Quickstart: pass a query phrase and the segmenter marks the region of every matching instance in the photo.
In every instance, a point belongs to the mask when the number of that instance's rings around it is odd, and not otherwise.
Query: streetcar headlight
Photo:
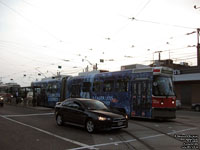
[[[175,104],[175,102],[176,101],[172,100],[172,104]]]
[[[165,102],[161,101],[161,105],[164,105],[164,103]]]
[[[128,119],[128,115],[125,115],[125,118]]]
[[[0,100],[3,100],[3,97],[1,97]]]

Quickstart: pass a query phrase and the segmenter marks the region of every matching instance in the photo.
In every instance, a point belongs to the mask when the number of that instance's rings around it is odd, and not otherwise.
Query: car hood
[[[101,115],[105,117],[116,118],[120,118],[125,117],[121,114],[118,114],[110,111],[100,110],[90,110],[90,111],[99,115]]]

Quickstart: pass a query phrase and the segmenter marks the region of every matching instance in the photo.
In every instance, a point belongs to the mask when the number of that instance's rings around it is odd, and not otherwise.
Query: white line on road
[[[83,143],[80,143],[80,142],[69,139],[55,134],[44,130],[42,129],[40,129],[36,127],[23,123],[10,118],[8,118],[4,116],[1,116],[4,118],[8,120],[19,124],[24,126],[29,127],[36,130],[49,135],[65,141],[68,142],[78,145],[83,147],[87,147],[90,146]]]
[[[36,130],[44,133],[55,137],[68,142],[81,146],[81,147],[69,149],[71,150],[75,150],[86,149],[86,148],[91,149],[97,149],[94,147],[98,147],[110,145],[115,145],[123,143],[127,143],[137,141],[136,139],[132,139],[124,141],[119,141],[107,143],[98,144],[94,145],[89,145],[76,141],[63,137],[60,136],[55,134],[33,126],[17,121],[13,119],[7,117],[16,117],[31,116],[35,116],[48,115],[52,115],[55,113],[44,113],[40,114],[34,114],[18,115],[1,115],[1,117],[2,117],[13,122],[29,127]],[[165,133],[169,135],[181,132],[183,132],[192,130],[196,130],[198,128],[187,128],[189,129],[178,130],[180,131],[175,131],[167,133]],[[165,136],[165,134],[156,134],[158,135],[154,135],[138,138],[142,140],[147,139],[163,136]]]
[[[198,128],[189,128],[187,129],[176,131],[171,132],[167,133],[168,135],[177,133],[186,131],[195,130]]]
[[[119,141],[107,143],[92,145],[84,147],[80,147],[71,149],[68,150],[77,150],[89,148],[100,147],[102,146],[113,145],[124,143],[127,143],[137,141],[137,139],[132,139],[124,141]],[[147,139],[158,137],[163,136],[165,136],[165,134],[156,134],[158,135],[154,135],[138,138],[142,140]],[[190,128],[182,130],[166,133],[167,135],[168,133],[168,135],[177,133],[191,130],[195,130],[198,128]]]
[[[1,115],[1,117],[20,117],[33,116],[38,116],[49,115],[53,115],[55,113],[42,113],[40,114],[28,114],[14,115]]]

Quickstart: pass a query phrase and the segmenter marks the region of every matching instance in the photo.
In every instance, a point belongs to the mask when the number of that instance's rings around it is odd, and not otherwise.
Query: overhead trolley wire
[[[135,16],[136,17],[145,9],[150,2],[152,0],[148,0],[146,4],[141,8]]]
[[[58,37],[51,33],[47,30],[42,27],[43,26],[40,26],[29,19],[19,12],[13,8],[9,6],[9,5],[4,2],[0,0],[0,3],[12,11],[16,14],[18,15],[31,24],[34,25],[39,29],[46,32],[47,33],[52,37],[57,40],[57,41],[62,42],[62,40],[58,38]]]
[[[131,19],[133,20],[142,22],[155,24],[169,26],[180,28],[191,29],[196,29],[198,28],[184,26],[180,25],[171,24],[160,22],[153,21],[147,20],[145,20],[134,18]]]

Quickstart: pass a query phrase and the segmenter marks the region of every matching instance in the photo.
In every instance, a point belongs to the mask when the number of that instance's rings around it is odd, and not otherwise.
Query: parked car
[[[68,99],[62,102],[57,102],[55,109],[56,122],[59,126],[64,124],[65,123],[72,125],[79,126],[84,128],[90,133],[94,132],[96,130],[108,130],[126,128],[128,127],[128,117],[127,115],[117,111],[109,109],[104,103],[98,100],[91,99],[75,98],[71,98],[73,99]]]
[[[176,100],[176,108],[179,109],[181,108],[181,100]]]
[[[3,106],[4,104],[4,97],[2,96],[0,96],[0,105]]]
[[[194,109],[196,111],[200,111],[200,103],[193,103],[192,105],[192,109]]]

